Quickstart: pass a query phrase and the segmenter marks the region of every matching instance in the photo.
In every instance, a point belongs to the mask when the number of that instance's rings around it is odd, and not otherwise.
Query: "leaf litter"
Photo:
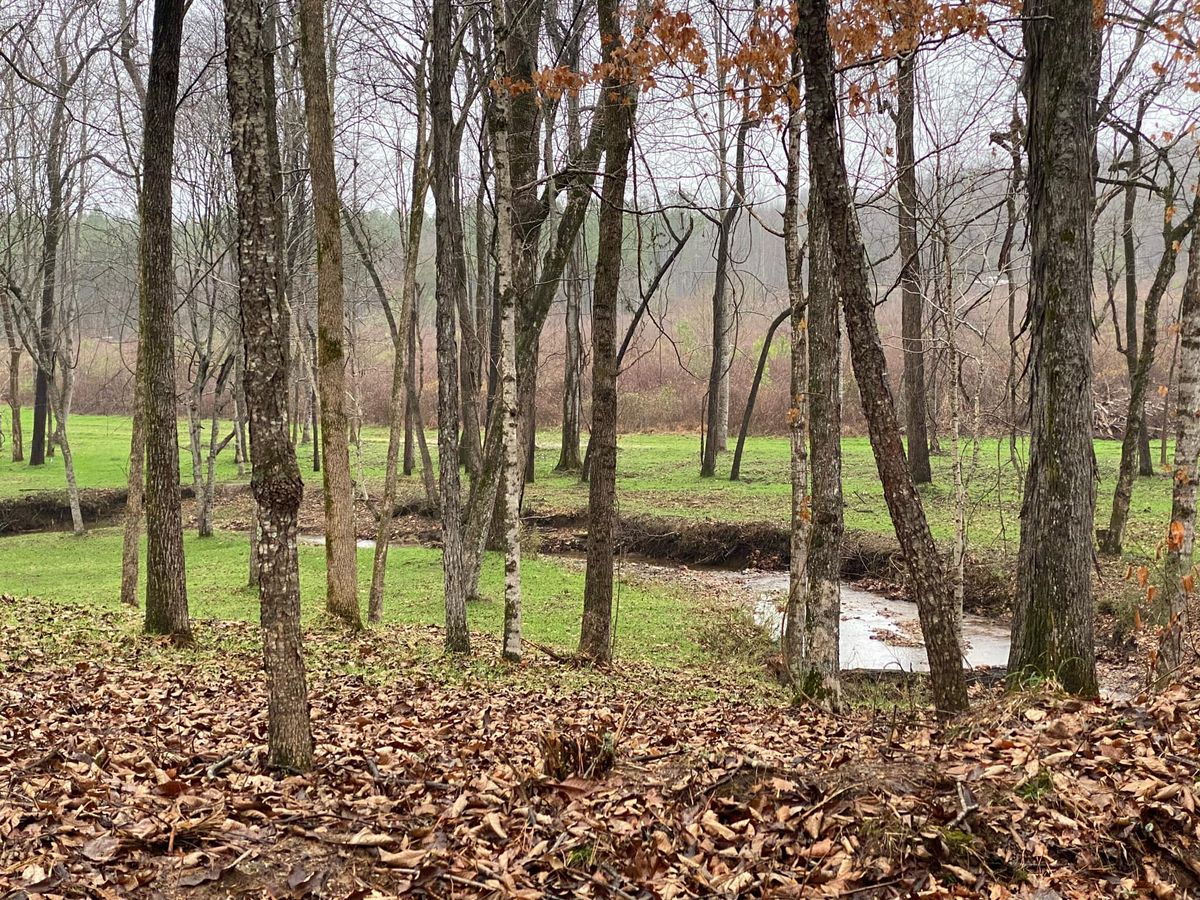
[[[971,714],[944,726],[914,710],[829,715],[707,671],[668,672],[630,663],[592,675],[541,658],[513,669],[437,658],[438,629],[394,627],[359,637],[316,629],[308,635],[317,769],[304,775],[266,770],[264,696],[252,625],[202,622],[200,651],[175,650],[131,633],[133,616],[2,597],[0,611],[0,897],[639,897],[989,897],[1196,896],[1200,885],[1200,671],[1163,693],[1129,701],[1087,702],[1042,689],[1017,695],[983,693]],[[496,653],[495,642],[479,635],[480,656]],[[707,678],[712,694],[693,690]]]

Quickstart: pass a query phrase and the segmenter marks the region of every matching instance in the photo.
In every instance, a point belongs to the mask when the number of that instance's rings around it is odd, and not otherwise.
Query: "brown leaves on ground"
[[[376,680],[332,672],[315,677],[311,691],[319,768],[306,776],[266,772],[264,695],[246,627],[222,625],[231,635],[225,662],[197,664],[189,651],[177,651],[179,664],[152,665],[144,646],[74,662],[22,653],[18,629],[0,631],[0,896],[540,897],[885,896],[1185,896],[1199,885],[1200,678],[1132,705],[1089,703],[1049,694],[997,697],[945,730],[916,715],[830,717],[813,710],[735,700],[702,704],[617,668],[610,682],[587,682],[551,663],[529,664],[499,680],[463,672],[457,680],[414,660],[407,678]],[[29,616],[45,612],[35,601],[10,601]]]

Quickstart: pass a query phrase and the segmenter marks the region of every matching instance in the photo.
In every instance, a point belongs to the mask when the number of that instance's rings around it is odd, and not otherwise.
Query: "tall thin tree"
[[[914,127],[916,102],[915,49],[900,53],[897,62],[897,111],[896,115],[899,252],[901,258],[902,334],[904,355],[903,382],[906,419],[907,452],[914,481],[919,484],[931,482],[925,375],[924,305],[921,289],[920,259],[917,226],[917,176]]]
[[[260,563],[259,591],[264,661],[268,691],[268,746],[271,765],[289,771],[306,771],[312,767],[313,747],[300,627],[300,605],[296,534],[303,486],[293,444],[288,431],[287,401],[290,366],[288,320],[276,270],[276,232],[280,229],[273,174],[279,166],[278,146],[269,139],[268,101],[274,94],[265,87],[265,68],[274,65],[273,48],[264,45],[263,15],[258,0],[226,0],[225,13],[227,87],[232,134],[231,151],[237,196],[239,305],[245,353],[244,379],[253,467],[252,484],[261,532],[256,548]]]
[[[150,633],[169,634],[180,640],[191,640],[183,547],[175,379],[174,277],[172,227],[172,175],[182,33],[185,8],[184,0],[155,0],[153,35],[144,114],[143,175],[141,198],[139,351],[146,452],[144,501],[147,535],[145,630]]]
[[[453,6],[450,0],[434,0],[432,8],[430,109],[432,120],[432,162],[431,185],[435,203],[436,265],[435,299],[437,339],[439,484],[441,495],[444,599],[446,623],[446,649],[452,652],[470,652],[470,642],[466,614],[466,583],[460,474],[458,349],[456,335],[456,315],[459,293],[466,290],[460,213],[455,185],[457,143],[454,139],[454,118],[452,105],[453,51]]]
[[[356,629],[362,624],[357,595],[357,556],[346,408],[346,340],[341,213],[334,161],[333,124],[326,53],[325,0],[300,0],[298,7],[301,40],[300,65],[304,93],[317,254],[317,384],[319,396],[325,513],[325,542],[327,573],[326,609]]]
[[[515,317],[516,300],[513,282],[513,195],[512,191],[509,128],[511,113],[510,99],[506,82],[509,72],[507,51],[509,26],[502,0],[493,0],[499,82],[490,107],[490,120],[496,187],[496,247],[495,262],[497,301],[500,320],[500,347],[499,372],[502,422],[505,457],[503,477],[505,571],[502,652],[505,658],[514,661],[521,659],[520,484],[519,467],[521,463],[518,418]]]
[[[606,71],[601,89],[608,99],[603,108],[606,119],[604,141],[605,163],[599,220],[592,317],[592,425],[589,447],[592,457],[589,490],[587,559],[580,653],[599,663],[611,660],[614,545],[617,404],[616,319],[621,269],[625,194],[636,109],[636,91],[626,84],[613,60],[620,59],[624,47],[617,0],[597,0],[597,15]]]

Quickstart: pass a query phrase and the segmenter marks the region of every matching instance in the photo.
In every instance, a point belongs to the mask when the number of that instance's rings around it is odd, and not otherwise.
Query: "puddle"
[[[325,542],[325,535],[317,534],[299,534],[297,537],[297,543],[303,545],[324,546]],[[356,546],[360,549],[374,549],[376,542],[372,539],[356,539]]]
[[[928,672],[928,662],[922,642],[916,603],[884,597],[843,584],[841,590],[840,658],[843,669],[893,670]],[[1003,667],[1007,665],[1010,642],[1009,629],[982,617],[966,615],[963,624],[963,633],[967,643],[966,664],[971,667]],[[752,597],[755,622],[771,630],[778,639],[783,622],[782,604],[785,600],[788,588],[787,573],[746,573],[742,584]]]

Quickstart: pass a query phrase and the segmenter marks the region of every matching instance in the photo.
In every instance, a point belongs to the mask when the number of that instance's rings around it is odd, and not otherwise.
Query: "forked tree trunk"
[[[899,253],[901,258],[902,332],[904,359],[903,380],[906,420],[907,451],[914,482],[919,484],[931,482],[924,352],[924,304],[921,292],[921,279],[917,221],[917,176],[915,158],[915,50],[899,55],[898,67],[896,132],[897,136],[897,186],[899,198]]]
[[[747,135],[755,120],[746,116],[738,127],[736,140],[734,196],[718,225],[717,248],[714,290],[712,302],[712,349],[706,406],[705,440],[702,456],[701,477],[715,476],[717,455],[725,449],[727,430],[728,402],[722,403],[722,397],[728,386],[727,378],[730,359],[729,337],[732,330],[728,318],[731,305],[728,298],[729,280],[729,262],[733,230],[744,203]]]
[[[191,640],[183,547],[175,389],[174,269],[172,259],[172,178],[176,110],[182,29],[185,8],[183,0],[156,0],[150,67],[147,86],[141,203],[141,291],[139,349],[142,359],[146,452],[145,516],[148,541],[145,610],[145,631],[170,635],[181,641]]]
[[[430,96],[432,121],[432,187],[436,209],[436,302],[438,381],[438,435],[444,589],[446,625],[445,648],[451,652],[470,652],[470,643],[466,612],[466,583],[460,477],[459,430],[460,409],[456,316],[459,292],[466,290],[461,222],[454,182],[457,145],[453,138],[452,71],[453,14],[451,0],[434,0],[432,10],[432,63]]]
[[[954,714],[968,706],[961,649],[954,630],[952,602],[945,574],[906,460],[897,414],[888,385],[886,366],[865,265],[866,256],[851,195],[838,128],[834,58],[828,28],[829,0],[802,0],[799,11],[800,46],[804,65],[811,181],[828,224],[834,281],[840,294],[850,340],[852,360],[880,479],[918,607],[929,662],[934,702],[940,714]]]
[[[1181,351],[1178,363],[1177,416],[1171,520],[1167,536],[1163,575],[1164,603],[1168,617],[1160,642],[1156,669],[1161,678],[1169,679],[1183,663],[1184,637],[1187,631],[1186,613],[1189,599],[1195,595],[1194,553],[1197,485],[1200,480],[1197,463],[1200,452],[1200,229],[1192,233],[1180,318]]]
[[[256,550],[261,561],[260,598],[264,662],[268,693],[268,747],[271,766],[289,771],[306,771],[312,767],[313,749],[301,638],[298,563],[296,541],[298,512],[304,490],[295,453],[288,433],[287,410],[289,339],[283,297],[279,294],[274,263],[275,231],[279,226],[269,168],[279,164],[268,143],[263,69],[273,65],[273,57],[263,43],[262,13],[257,0],[226,0],[225,14],[227,86],[232,129],[231,149],[238,205],[238,258],[239,298],[245,353],[245,386],[253,464],[252,487],[262,534]]]
[[[346,406],[346,323],[340,205],[333,154],[333,119],[326,59],[325,0],[300,0],[298,7],[300,30],[300,69],[303,82],[317,254],[317,328],[316,379],[320,401],[327,579],[326,610],[357,629],[362,624],[357,595],[357,556]]]
[[[789,317],[791,312],[790,307],[778,315],[770,324],[766,333],[744,409],[730,472],[730,481],[740,480],[740,468],[746,440],[756,404],[757,397],[776,331]]]
[[[1093,0],[1026,0],[1023,24],[1026,58],[1023,82],[1029,113],[1027,133],[1031,291],[1029,310],[1031,393],[1031,433],[1023,503],[1011,648],[1008,669],[1010,679],[1032,673],[1056,676],[1070,692],[1092,695],[1096,692],[1093,589],[1095,482],[1095,462],[1092,438],[1092,305],[1093,215],[1095,204],[1095,120],[1097,100],[1099,42]]]
[[[1141,346],[1134,351],[1134,361],[1130,374],[1130,393],[1117,482],[1114,492],[1109,525],[1100,542],[1100,552],[1110,555],[1120,555],[1132,496],[1134,481],[1139,467],[1143,437],[1147,440],[1146,451],[1148,455],[1145,403],[1149,390],[1151,372],[1157,349],[1159,308],[1176,270],[1180,247],[1195,224],[1200,208],[1190,213],[1179,225],[1173,226],[1168,223],[1163,232],[1164,245],[1155,276],[1144,301]]]

